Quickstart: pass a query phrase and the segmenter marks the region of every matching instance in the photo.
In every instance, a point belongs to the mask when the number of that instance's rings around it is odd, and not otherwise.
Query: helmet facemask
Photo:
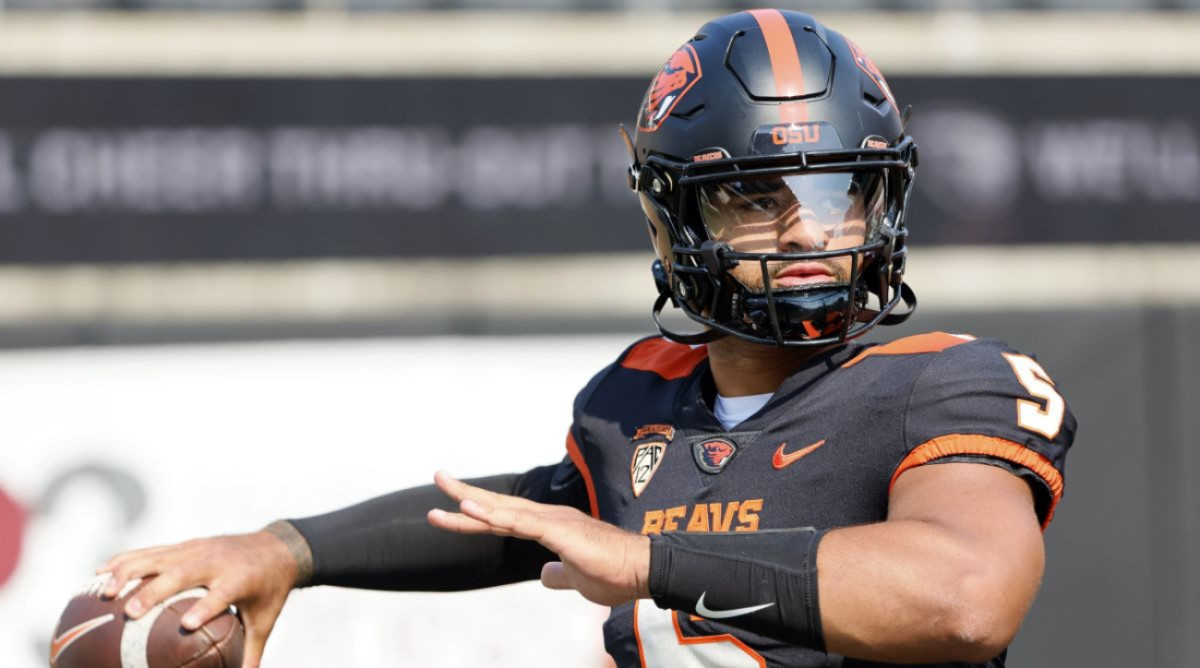
[[[826,151],[828,161],[821,165],[818,156],[757,156],[743,160],[726,159],[703,165],[651,158],[640,174],[660,187],[638,188],[663,264],[657,272],[661,295],[655,317],[669,298],[692,319],[710,327],[703,335],[681,335],[664,330],[668,336],[689,343],[706,342],[727,334],[758,343],[790,347],[834,344],[860,335],[876,324],[895,324],[909,315],[891,312],[901,300],[911,309],[916,300],[902,282],[905,232],[902,215],[912,179],[911,140],[896,148]]]

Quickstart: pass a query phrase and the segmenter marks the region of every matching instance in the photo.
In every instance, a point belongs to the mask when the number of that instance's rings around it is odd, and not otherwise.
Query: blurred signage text
[[[35,263],[479,255],[641,250],[647,246],[635,199],[625,186],[627,153],[615,129],[635,108],[645,82],[626,78],[552,79],[21,79],[0,79],[0,93],[9,103],[0,108],[0,263]],[[892,86],[917,110],[910,128],[923,153],[909,225],[918,244],[1152,241],[1200,241],[1195,205],[1200,198],[1200,89],[1187,77],[1102,78],[974,77],[897,77]]]

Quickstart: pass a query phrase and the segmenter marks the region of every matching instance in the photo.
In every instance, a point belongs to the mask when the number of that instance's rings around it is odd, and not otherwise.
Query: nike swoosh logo
[[[84,622],[66,631],[57,638],[52,640],[50,651],[50,661],[51,665],[55,664],[60,654],[69,646],[88,633],[114,620],[116,616],[111,613]]]
[[[791,453],[785,454],[784,450],[786,443],[781,444],[774,454],[772,462],[774,468],[778,470],[786,467],[820,447],[827,442],[823,439],[800,450]]]
[[[723,611],[716,611],[708,609],[704,604],[706,592],[702,592],[696,604],[696,614],[707,619],[726,619],[746,615],[773,606],[775,602]]]

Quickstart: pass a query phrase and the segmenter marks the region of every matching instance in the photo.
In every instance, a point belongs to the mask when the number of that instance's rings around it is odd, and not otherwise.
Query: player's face
[[[737,252],[756,253],[790,253],[847,249],[865,244],[870,229],[882,217],[883,191],[880,176],[857,173],[829,173],[794,175],[721,182],[701,187],[699,197],[702,218],[712,238],[727,243]],[[849,282],[852,261],[848,256],[798,262],[769,262],[768,268],[773,288]],[[763,290],[762,271],[756,263],[742,263],[730,272],[751,290]]]

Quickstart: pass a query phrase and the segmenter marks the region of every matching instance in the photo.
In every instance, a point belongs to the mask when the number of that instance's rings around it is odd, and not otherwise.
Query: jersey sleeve
[[[1025,479],[1034,491],[1036,510],[1044,528],[1048,524],[1063,493],[1065,457],[1076,432],[1076,422],[1056,384],[1035,358],[1021,354],[996,340],[975,340],[938,352],[914,381],[905,416],[905,454],[892,473],[892,485],[907,469],[935,462],[968,461],[1000,466]]]
[[[560,476],[556,476],[555,484],[562,484],[569,476],[586,491],[587,508],[580,508],[599,520],[600,513],[595,484],[588,462],[589,458],[586,453],[587,442],[583,435],[583,430],[581,426],[588,402],[597,389],[614,367],[615,363],[607,366],[595,375],[584,388],[578,392],[573,403],[572,423],[566,435],[566,457],[560,467]]]

